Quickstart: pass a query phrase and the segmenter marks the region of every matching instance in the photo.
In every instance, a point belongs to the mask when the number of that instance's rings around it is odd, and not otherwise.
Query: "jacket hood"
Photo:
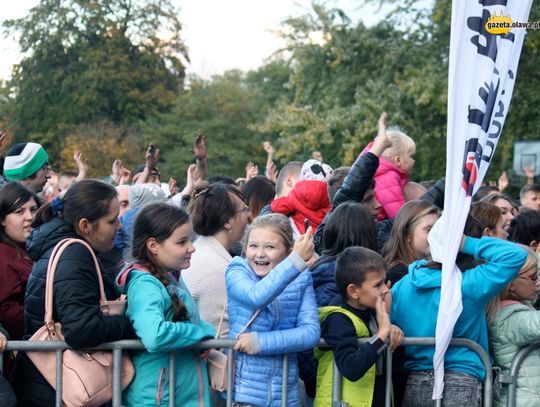
[[[58,218],[55,218],[33,230],[26,243],[27,248],[30,258],[34,261],[39,260],[44,254],[55,246],[60,240],[67,238],[80,238],[71,225],[70,225],[63,220]]]
[[[428,261],[424,260],[419,260],[409,265],[409,273],[413,286],[417,288],[419,291],[428,290],[441,287],[442,274],[440,269],[436,269],[425,267]]]
[[[127,283],[128,279],[133,281],[140,277],[145,275],[150,272],[143,266],[135,262],[130,262],[124,264],[124,265],[117,275],[115,279],[115,285],[120,294],[127,294]]]

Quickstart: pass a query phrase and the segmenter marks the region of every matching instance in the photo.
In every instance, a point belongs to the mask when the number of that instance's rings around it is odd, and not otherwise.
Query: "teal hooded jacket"
[[[487,325],[485,311],[486,304],[511,281],[520,270],[526,260],[527,252],[514,243],[495,238],[485,237],[480,239],[466,237],[463,252],[483,261],[483,263],[463,272],[461,286],[463,310],[454,327],[453,336],[470,339],[480,344],[487,353],[489,353]],[[391,321],[403,330],[405,337],[434,337],[440,299],[442,274],[440,269],[427,267],[425,259],[412,263],[409,267],[408,274],[399,281],[392,289]],[[448,347],[445,356],[445,370],[461,372],[475,377],[483,381],[485,377],[485,369],[478,355],[467,347]],[[407,346],[406,353],[405,369],[409,371],[420,371],[433,370],[434,346]]]
[[[200,319],[197,307],[181,277],[177,280],[169,274],[169,290],[174,290],[180,300],[186,305],[189,315],[189,321],[172,322],[172,301],[166,287],[156,278],[145,270],[129,269],[134,266],[129,266],[118,276],[117,285],[120,292],[127,295],[128,301],[126,313],[132,324],[136,333],[145,346],[146,351],[133,351],[130,355],[135,368],[135,376],[129,387],[123,392],[123,406],[169,406],[169,352],[175,352],[175,406],[180,407],[211,407],[210,394],[206,362],[202,359],[200,350],[192,350],[186,348],[203,340],[214,338],[215,328],[207,322]]]

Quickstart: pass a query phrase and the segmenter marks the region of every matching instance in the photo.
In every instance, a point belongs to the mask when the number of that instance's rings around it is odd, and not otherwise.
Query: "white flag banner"
[[[444,355],[450,342],[455,324],[462,310],[461,283],[461,273],[455,264],[472,196],[480,186],[492,159],[506,118],[515,82],[518,63],[526,30],[522,28],[512,28],[512,22],[522,23],[528,21],[532,0],[453,0],[452,5],[451,38],[450,43],[448,89],[447,152],[444,210],[442,217],[435,224],[429,236],[429,242],[433,259],[442,264],[441,296],[437,320],[435,353],[433,360],[435,372],[435,384],[433,392],[433,400],[442,398],[444,383]]]

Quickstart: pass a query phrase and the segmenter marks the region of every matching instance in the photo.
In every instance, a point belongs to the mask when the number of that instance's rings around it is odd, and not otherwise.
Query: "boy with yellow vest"
[[[341,302],[334,305],[319,308],[319,316],[321,324],[321,336],[333,349],[316,350],[319,363],[317,373],[317,388],[314,407],[326,407],[331,405],[332,374],[334,358],[342,377],[342,400],[350,407],[384,407],[385,389],[385,379],[381,354],[389,337],[392,350],[401,344],[404,335],[398,327],[391,325],[385,305],[385,298],[390,289],[385,284],[387,265],[381,256],[372,250],[361,247],[348,247],[337,257],[335,279],[337,288],[342,298]],[[357,339],[371,337],[369,342],[357,346]]]

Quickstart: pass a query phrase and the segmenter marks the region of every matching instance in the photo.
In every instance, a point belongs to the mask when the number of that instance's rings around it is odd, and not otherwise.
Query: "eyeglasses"
[[[245,214],[249,214],[250,210],[248,206],[246,206],[243,208],[235,211],[235,213],[244,212]]]

